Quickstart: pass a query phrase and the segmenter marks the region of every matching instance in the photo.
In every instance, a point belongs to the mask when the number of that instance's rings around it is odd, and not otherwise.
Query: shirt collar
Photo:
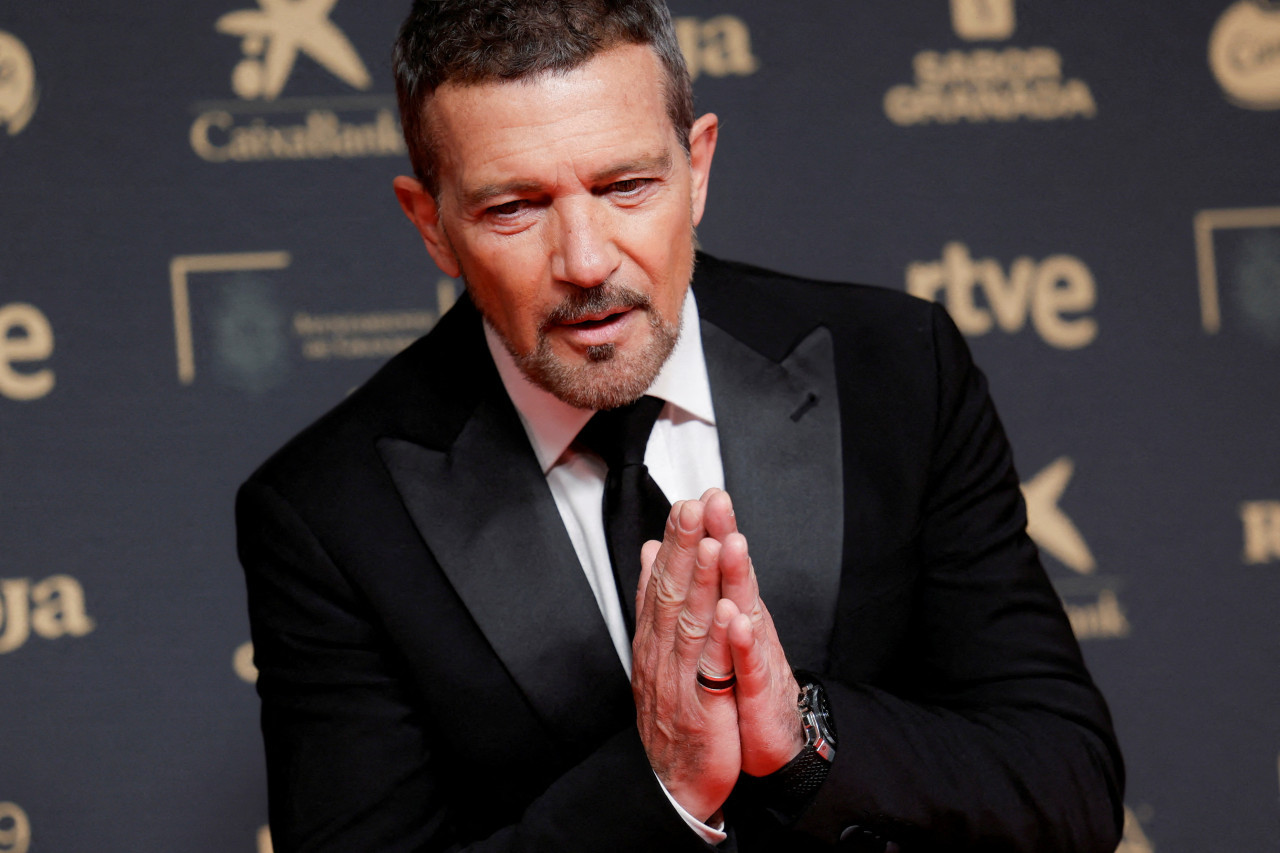
[[[595,411],[573,407],[527,379],[487,320],[483,323],[486,342],[505,389],[519,415],[544,474],[553,467]],[[667,401],[688,416],[715,425],[709,380],[705,366],[696,301],[691,288],[684,301],[681,314],[681,331],[675,347],[646,393]]]

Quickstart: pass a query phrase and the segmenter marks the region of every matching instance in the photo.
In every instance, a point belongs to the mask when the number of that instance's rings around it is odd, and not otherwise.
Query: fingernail
[[[698,525],[696,514],[691,506],[682,505],[679,513],[678,520],[680,530],[684,532],[691,532],[697,529]]]
[[[728,605],[729,603],[727,599],[721,599],[717,604],[713,617],[714,622],[717,626],[722,627],[727,626],[732,618],[732,610]]]

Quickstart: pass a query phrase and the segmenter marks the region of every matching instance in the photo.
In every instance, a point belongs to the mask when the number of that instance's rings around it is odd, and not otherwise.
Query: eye
[[[527,203],[525,199],[516,199],[501,204],[492,206],[486,209],[486,214],[501,218],[508,218],[517,215],[526,207]]]
[[[634,196],[651,183],[651,179],[634,178],[615,182],[609,186],[609,191],[615,194],[625,196]]]

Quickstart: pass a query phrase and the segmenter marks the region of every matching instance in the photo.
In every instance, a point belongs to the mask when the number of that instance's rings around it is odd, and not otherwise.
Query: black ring
[[[733,688],[736,683],[736,673],[731,673],[725,677],[711,677],[699,669],[696,675],[697,682],[702,688],[714,693],[723,693]]]

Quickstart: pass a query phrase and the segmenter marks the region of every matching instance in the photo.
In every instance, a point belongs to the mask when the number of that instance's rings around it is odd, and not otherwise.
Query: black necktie
[[[609,554],[629,635],[634,635],[635,622],[634,603],[641,568],[640,548],[647,539],[661,540],[671,504],[653,479],[644,463],[645,450],[652,427],[664,405],[664,401],[646,395],[638,400],[621,408],[597,412],[577,436],[579,444],[603,458],[608,467],[603,500],[603,518]]]

